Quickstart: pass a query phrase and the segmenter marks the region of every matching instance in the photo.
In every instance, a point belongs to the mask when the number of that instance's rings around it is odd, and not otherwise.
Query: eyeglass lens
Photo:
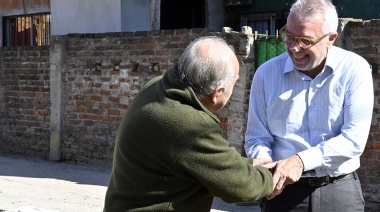
[[[296,39],[298,43],[302,48],[306,48],[310,46],[311,44],[312,46],[312,44],[311,40],[301,37],[294,37],[291,35],[285,32],[282,32],[281,35],[282,40],[286,43],[289,44],[294,43],[292,42]]]

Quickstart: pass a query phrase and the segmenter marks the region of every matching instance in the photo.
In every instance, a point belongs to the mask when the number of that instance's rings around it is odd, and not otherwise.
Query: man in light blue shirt
[[[280,33],[286,45],[287,52],[263,64],[256,72],[252,82],[245,147],[248,157],[255,158],[255,163],[272,169],[275,189],[262,203],[262,211],[289,211],[295,209],[302,211],[364,211],[364,202],[359,181],[355,171],[360,167],[360,156],[364,151],[371,123],[374,97],[371,69],[366,60],[354,53],[332,46],[337,36],[338,17],[335,9],[330,0],[298,0],[291,8],[287,23]]]

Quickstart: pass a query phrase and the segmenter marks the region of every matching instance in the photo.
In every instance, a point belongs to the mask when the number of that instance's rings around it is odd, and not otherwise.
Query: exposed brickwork
[[[42,2],[42,0],[33,0],[32,3],[33,6],[40,6]]]
[[[358,170],[359,176],[362,182],[362,186],[366,201],[366,211],[380,211],[380,195],[378,191],[380,190],[380,112],[380,74],[373,74],[375,99],[374,109],[371,129],[368,141],[364,152],[361,158],[361,168]],[[344,40],[344,44],[343,48],[354,52],[362,56],[372,65],[375,72],[379,73],[380,63],[380,20],[363,21],[361,20],[351,20],[346,26],[343,32]]]
[[[0,9],[5,10],[11,9],[10,8],[10,0],[2,0],[0,3]]]
[[[19,47],[17,48],[1,48],[0,53],[0,62],[1,66],[0,71],[0,99],[1,103],[0,114],[0,149],[3,151],[15,152],[27,155],[36,156],[43,158],[48,159],[50,134],[49,132],[50,116],[50,96],[49,89],[50,85],[49,76],[49,53],[47,47],[27,47],[23,48]]]
[[[50,5],[50,0],[1,0],[0,3],[0,9],[3,10],[21,10],[26,9],[32,7],[37,8],[35,7],[48,6]]]
[[[215,34],[202,29],[182,29],[178,30],[170,30],[129,33],[85,34],[73,34],[68,36],[67,55],[67,72],[63,75],[67,96],[65,110],[65,127],[67,139],[64,143],[63,152],[63,158],[70,160],[86,161],[93,160],[112,160],[113,144],[117,131],[117,127],[130,103],[145,83],[151,79],[162,74],[165,70],[177,63],[180,55],[188,44],[196,37]],[[225,137],[231,137],[228,129],[240,129],[240,137],[232,143],[243,153],[241,127],[233,127],[239,119],[241,125],[244,114],[243,110],[239,113],[229,111],[228,107],[236,107],[247,102],[246,96],[234,98],[225,110],[220,112],[219,117],[222,121],[221,126],[225,130]],[[241,34],[232,35],[225,34],[223,35],[238,51]],[[246,95],[246,84],[237,82],[240,87],[235,90],[243,90],[239,95]],[[238,56],[243,58],[245,55]]]
[[[20,8],[20,4],[19,0],[12,0],[11,3],[11,9],[16,9]]]
[[[180,29],[173,30],[94,34],[73,34],[67,36],[65,71],[62,73],[63,91],[62,101],[64,105],[62,111],[63,122],[61,155],[62,159],[84,162],[111,162],[114,142],[120,120],[134,97],[146,82],[156,76],[160,75],[167,69],[178,62],[178,58],[188,43],[196,37],[215,34],[224,37],[235,49],[241,65],[240,75],[229,103],[218,114],[225,136],[234,147],[244,155],[243,146],[247,115],[249,90],[254,71],[254,58],[249,57],[254,36],[237,33],[213,33],[203,29]],[[0,132],[0,149],[8,151],[47,158],[49,153],[49,118],[50,114],[49,83],[49,53],[47,48],[5,48],[0,51]],[[366,148],[361,158],[362,165],[359,172],[366,201],[366,211],[380,211],[380,174],[379,170],[380,162],[380,74],[374,74],[375,102],[371,131]],[[374,20],[367,22],[352,19],[341,34],[344,38],[342,43],[344,48],[351,50],[365,57],[371,64],[380,66],[380,33],[380,21]]]

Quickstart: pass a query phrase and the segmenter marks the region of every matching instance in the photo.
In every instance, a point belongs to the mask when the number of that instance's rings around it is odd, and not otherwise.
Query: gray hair
[[[224,39],[216,36],[199,37],[190,43],[186,48],[180,58],[176,69],[175,74],[178,79],[192,88],[199,99],[200,98],[211,93],[219,86],[228,87],[232,80],[234,75],[234,68],[231,62],[231,56],[234,55],[233,49],[228,45]]]
[[[336,32],[338,27],[338,21],[339,21],[337,12],[335,7],[332,3],[331,0],[297,0],[292,6],[290,10],[290,14],[291,13],[297,14],[300,19],[306,21],[313,17],[320,15],[324,20],[323,29],[322,29],[324,34],[325,33]]]

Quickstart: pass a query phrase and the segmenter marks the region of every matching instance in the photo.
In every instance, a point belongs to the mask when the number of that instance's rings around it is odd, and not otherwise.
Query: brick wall
[[[63,160],[72,160],[91,163],[95,162],[110,163],[112,159],[113,145],[119,123],[133,98],[147,81],[159,75],[177,62],[180,55],[189,42],[196,37],[208,35],[218,35],[225,38],[227,42],[234,46],[241,65],[240,75],[229,103],[218,114],[225,136],[236,149],[243,154],[244,133],[246,124],[249,90],[253,74],[254,60],[252,52],[253,35],[238,33],[215,33],[202,29],[181,29],[173,30],[127,33],[83,34],[74,34],[66,36],[56,36],[65,42],[58,42],[53,37],[50,48],[3,48],[0,52],[0,149],[32,156],[47,158],[55,139],[59,144],[59,158]],[[379,114],[380,78],[378,74],[374,74],[375,102],[372,127],[366,148],[361,158],[362,165],[358,172],[360,176],[366,201],[366,211],[380,211],[380,170],[380,131]],[[374,72],[378,72],[380,41],[380,20],[367,21],[347,19],[337,45],[360,54],[374,66]],[[64,47],[62,51],[56,51],[59,46]],[[56,132],[58,137],[52,136]],[[58,54],[61,58],[56,60]]]
[[[31,8],[35,7],[46,6],[50,5],[50,0],[1,0],[0,3],[0,10],[14,10]]]
[[[63,107],[64,115],[64,139],[62,147],[62,155],[63,159],[85,162],[96,160],[110,162],[112,158],[114,142],[118,126],[128,106],[138,92],[145,83],[156,76],[162,75],[165,70],[177,63],[180,55],[186,46],[196,37],[216,34],[203,29],[182,29],[178,30],[171,30],[129,33],[87,34],[75,34],[67,36],[67,62],[66,72],[62,74],[65,98]],[[247,107],[247,84],[244,80],[252,78],[252,70],[250,74],[244,70],[240,72],[242,81],[236,85],[233,97],[227,107],[219,113],[222,128],[225,129],[225,137],[230,139],[231,143],[242,153],[243,149],[242,141]],[[238,56],[243,60],[246,56],[249,39],[249,35],[218,34],[227,40],[237,51]],[[249,67],[249,61],[246,61],[246,66]]]
[[[0,147],[1,151],[7,151],[19,153],[27,155],[35,155],[43,158],[48,159],[49,147],[50,101],[49,86],[50,88],[49,65],[49,52],[47,47],[26,47],[24,48],[1,48],[0,51],[0,110]]]
[[[365,21],[361,20],[347,19],[347,24],[342,33],[342,47],[346,49],[354,52],[364,57],[373,67],[374,91],[375,95],[374,108],[372,123],[370,134],[365,150],[361,158],[361,167],[358,171],[362,184],[364,195],[365,195],[367,211],[380,211],[380,192],[379,194],[380,186],[380,77],[379,73],[380,55],[380,20]]]

